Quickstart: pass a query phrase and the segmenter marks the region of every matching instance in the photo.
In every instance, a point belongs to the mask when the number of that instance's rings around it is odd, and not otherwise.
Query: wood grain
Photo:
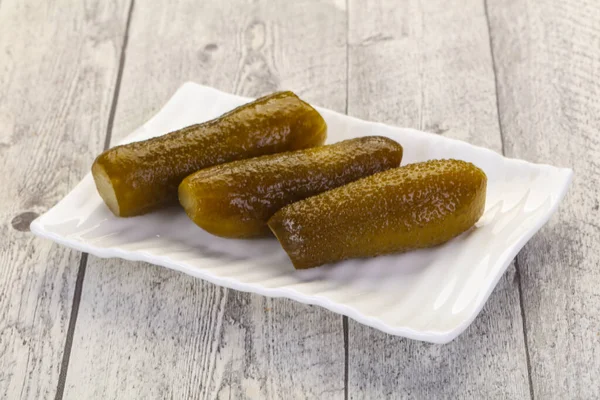
[[[341,317],[321,309],[281,299],[271,299],[228,290],[155,266],[116,260],[101,260],[90,257],[86,275],[65,391],[65,398],[220,398],[251,399],[344,398],[344,343]],[[331,2],[303,1],[250,2],[239,0],[219,3],[183,1],[156,1],[134,9],[113,136],[113,143],[141,124],[157,111],[183,82],[191,80],[249,96],[256,96],[282,88],[289,88],[313,103],[344,111],[346,98],[346,10]]]
[[[592,0],[464,0],[351,1],[335,0],[203,2],[166,0],[138,5],[134,12],[112,138],[114,143],[153,115],[183,81],[192,80],[252,97],[280,88],[289,88],[312,102],[359,117],[436,132],[532,161],[572,167],[576,171],[573,185],[559,212],[517,257],[523,295],[519,298],[517,273],[512,265],[474,324],[452,344],[440,346],[399,339],[349,321],[348,398],[530,398],[530,389],[534,399],[599,398],[600,299],[597,288],[600,277],[599,144],[600,6]],[[80,254],[31,236],[28,223],[59,200],[83,177],[105,140],[130,1],[0,0],[0,238],[0,399],[51,398],[56,395]],[[318,308],[231,291],[151,265],[91,258],[85,279],[64,398],[344,398],[344,344],[341,318]],[[530,358],[532,387],[527,384],[527,353]],[[523,327],[519,299],[524,304],[525,323]]]
[[[516,1],[490,1],[488,6],[499,87],[499,106],[507,156],[574,168],[575,175],[571,188],[557,215],[528,243],[517,259],[522,278],[527,338],[532,370],[533,394],[535,399],[600,399],[600,387],[597,376],[600,369],[600,271],[599,267],[600,219],[599,203],[600,193],[600,138],[597,131],[600,126],[600,3],[591,1]]]
[[[2,0],[0,7],[0,171],[0,317],[0,399],[28,399],[51,398],[55,396],[73,297],[73,293],[81,254],[52,244],[29,234],[29,223],[64,196],[86,174],[95,154],[102,148],[117,72],[126,11],[126,1],[88,1],[84,2]]]
[[[480,1],[407,1],[399,5],[394,1],[380,0],[367,5],[360,1],[351,1],[349,8],[349,115],[425,130],[464,140],[501,152],[502,144],[497,113],[494,75],[484,6]],[[526,356],[515,271],[512,265],[492,295],[481,314],[466,332],[450,344],[442,346],[421,343],[387,335],[351,321],[349,325],[348,391],[350,399],[387,398],[432,398],[436,399],[529,398]]]

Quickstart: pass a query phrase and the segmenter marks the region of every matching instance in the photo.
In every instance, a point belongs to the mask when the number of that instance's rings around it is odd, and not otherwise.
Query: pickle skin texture
[[[188,216],[200,227],[212,234],[230,238],[248,238],[269,235],[268,219],[279,209],[289,204],[391,168],[400,166],[403,151],[402,146],[394,141],[384,137],[372,136],[348,140],[325,146],[259,157],[220,165],[199,171],[185,178],[179,187],[179,199]]]
[[[178,186],[186,176],[201,169],[228,162],[270,154],[313,147],[323,144],[326,138],[327,128],[325,121],[318,112],[290,91],[274,93],[239,107],[213,120],[190,126],[162,136],[139,142],[114,147],[98,155],[92,167],[92,173],[99,193],[107,205],[116,216],[125,217],[140,215],[177,201]]]
[[[267,223],[287,253],[296,269],[306,269],[351,258],[371,257],[386,254],[436,246],[449,240],[468,230],[477,222],[484,212],[487,181],[485,173],[473,164],[457,160],[434,160],[426,162],[413,164],[379,173],[282,208]]]

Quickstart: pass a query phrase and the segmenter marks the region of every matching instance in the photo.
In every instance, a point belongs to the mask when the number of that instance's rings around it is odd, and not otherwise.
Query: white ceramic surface
[[[178,206],[135,218],[122,219],[114,217],[103,203],[89,174],[58,204],[31,224],[34,233],[69,247],[101,257],[116,257],[149,262],[189,274],[226,287],[273,297],[286,297],[305,303],[318,305],[391,334],[437,343],[448,343],[466,329],[480,311],[500,278],[520,249],[549,218],[565,194],[572,176],[571,170],[506,158],[492,151],[437,135],[360,120],[319,108],[328,123],[328,143],[370,134],[388,136],[404,146],[403,164],[437,158],[455,158],[472,162],[484,170],[488,177],[486,212],[474,229],[438,248],[370,259],[351,260],[310,270],[296,271],[275,239],[233,240],[214,237],[194,225]],[[211,119],[250,100],[192,83],[185,83],[157,115],[126,138],[125,143],[160,135],[185,126]]]

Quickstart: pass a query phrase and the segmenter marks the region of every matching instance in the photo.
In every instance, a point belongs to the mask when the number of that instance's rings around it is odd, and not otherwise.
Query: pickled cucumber
[[[326,146],[259,157],[220,165],[199,171],[185,178],[179,187],[179,196],[180,202],[189,216],[198,226],[215,235],[233,238],[246,238],[269,234],[268,219],[278,210],[286,205],[387,169],[399,167],[402,156],[402,146],[392,140],[384,137],[373,136],[348,140]]]
[[[413,164],[379,173],[293,204],[286,206],[273,215],[268,224],[297,269],[303,269],[350,258],[367,257],[434,246],[447,241],[472,227],[484,212],[487,178],[483,171],[470,163],[456,160],[435,160],[427,162]]]
[[[160,137],[115,147],[104,152],[97,157],[92,167],[92,172],[98,191],[106,204],[115,215],[125,217],[143,214],[177,200],[177,187],[186,176],[203,168],[237,160],[281,152],[308,148],[323,144],[326,137],[326,123],[318,112],[290,91],[271,94],[237,108],[211,121],[187,127]]]

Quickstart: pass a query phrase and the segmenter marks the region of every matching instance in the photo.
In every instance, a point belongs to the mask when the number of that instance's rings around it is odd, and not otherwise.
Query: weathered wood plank
[[[29,232],[29,222],[64,196],[87,171],[94,156],[102,147],[112,100],[127,9],[127,1],[44,1],[2,0],[0,7],[0,171],[0,332],[0,399],[28,399],[51,398],[55,396],[73,297],[73,293],[81,255],[32,236]]]
[[[517,261],[522,277],[524,310],[531,363],[534,399],[600,399],[598,376],[600,369],[600,298],[598,287],[600,280],[600,255],[598,251],[600,240],[600,214],[599,207],[600,189],[600,138],[597,133],[600,123],[600,3],[592,1],[489,1],[492,42],[498,77],[500,112],[507,156],[571,167],[576,171],[573,184],[557,215],[531,241],[518,256]]]
[[[321,309],[279,299],[269,299],[227,290],[159,267],[115,260],[101,260],[90,257],[85,280],[65,393],[68,398],[255,398],[267,399],[318,398],[341,399],[344,395],[344,343],[341,317]],[[302,1],[248,2],[240,0],[219,3],[182,1],[159,1],[134,9],[116,118],[113,142],[141,124],[160,108],[182,82],[190,80],[250,96],[255,96],[281,88],[290,88],[310,101],[344,112],[346,96],[346,10],[328,2]]]
[[[350,1],[349,12],[350,39],[349,58],[349,114],[368,119],[421,129],[468,141],[501,152],[502,146],[497,114],[494,76],[484,7],[480,0],[458,1],[397,2],[381,0],[377,2]],[[436,399],[529,398],[526,357],[515,270],[512,266],[503,278],[479,317],[463,335],[448,345],[438,346],[397,338],[349,321],[349,398],[427,398]]]

